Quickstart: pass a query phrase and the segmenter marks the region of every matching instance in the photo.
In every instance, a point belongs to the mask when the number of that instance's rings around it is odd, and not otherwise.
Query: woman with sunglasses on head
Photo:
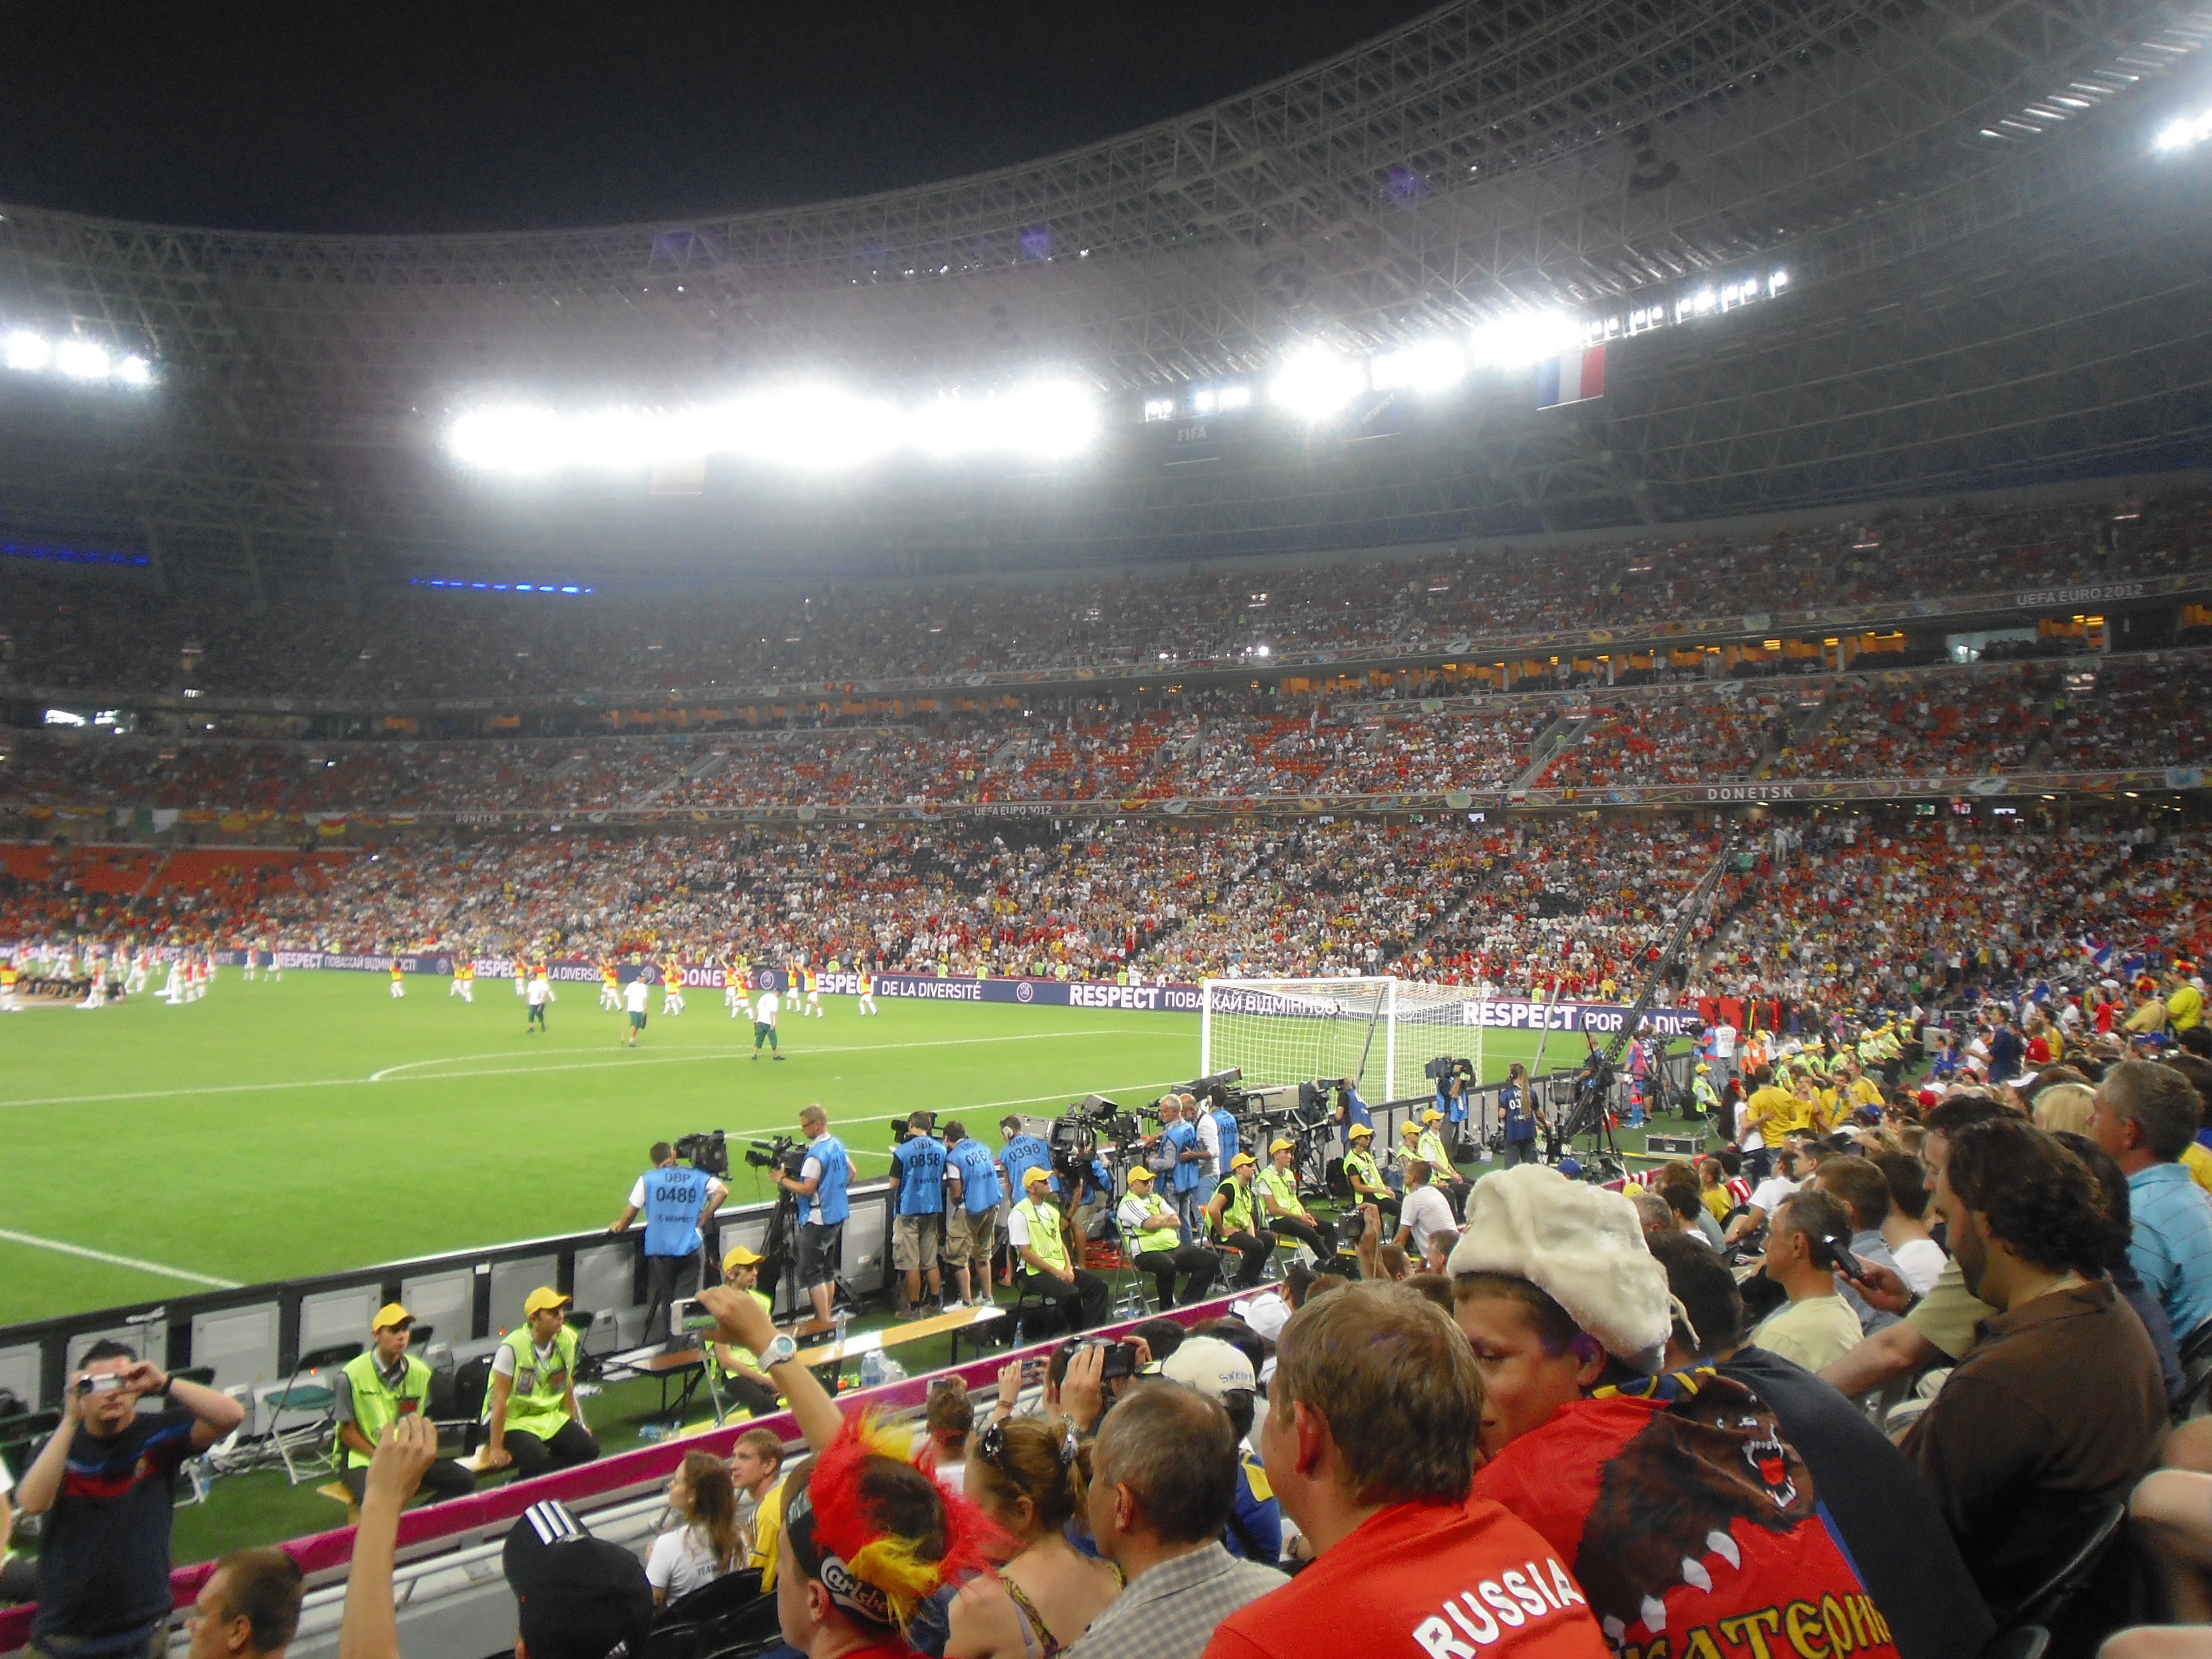
[[[1120,1593],[1121,1579],[1113,1568],[1073,1548],[1066,1532],[1071,1520],[1085,1513],[1090,1451],[1066,1421],[994,1413],[981,1436],[972,1443],[966,1468],[967,1493],[1018,1547],[994,1574],[972,1579],[952,1601],[946,1659],[1051,1659],[1079,1638]],[[1002,1400],[1011,1405],[1011,1394],[1002,1382]]]

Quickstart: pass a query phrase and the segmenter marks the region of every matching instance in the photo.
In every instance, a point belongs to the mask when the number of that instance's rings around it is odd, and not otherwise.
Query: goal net
[[[1370,1101],[1407,1098],[1432,1091],[1424,1069],[1431,1060],[1446,1056],[1470,1060],[1478,1080],[1483,1077],[1482,1027],[1470,1018],[1478,993],[1473,988],[1422,985],[1388,976],[1348,978],[1207,979],[1201,982],[1201,1072],[1208,1075],[1233,1067],[1242,1071],[1246,1088],[1275,1087],[1323,1078],[1351,1077]]]

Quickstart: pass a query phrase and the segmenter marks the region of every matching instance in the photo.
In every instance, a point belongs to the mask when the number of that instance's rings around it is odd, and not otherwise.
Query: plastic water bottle
[[[860,1371],[860,1387],[865,1389],[878,1387],[884,1381],[884,1361],[880,1352],[872,1350],[862,1357]]]

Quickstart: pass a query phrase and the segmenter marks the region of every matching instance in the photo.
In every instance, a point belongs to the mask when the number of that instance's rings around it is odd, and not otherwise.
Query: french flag
[[[2094,934],[2082,935],[2078,943],[2082,954],[2100,968],[2108,967],[2114,953],[2112,945],[2102,940]]]
[[[1605,348],[1601,345],[1573,350],[1539,363],[1537,369],[1538,409],[1544,409],[1596,398],[1603,396]]]

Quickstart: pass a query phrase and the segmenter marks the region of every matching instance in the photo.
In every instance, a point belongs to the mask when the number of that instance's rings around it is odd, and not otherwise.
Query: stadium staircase
[[[1509,786],[1510,790],[1524,790],[1537,786],[1550,766],[1565,750],[1578,743],[1594,724],[1595,717],[1561,714],[1540,732],[1532,742],[1530,763]]]

